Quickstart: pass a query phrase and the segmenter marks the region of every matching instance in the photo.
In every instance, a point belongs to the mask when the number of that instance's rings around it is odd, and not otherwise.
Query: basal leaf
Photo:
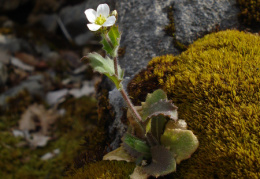
[[[193,133],[192,131],[188,130],[176,129],[172,129],[166,128],[163,135],[161,137],[161,144],[165,146],[165,147],[169,147],[172,152],[176,155],[175,158],[178,165],[182,160],[184,160],[190,158],[191,154],[195,152],[198,147],[199,143],[197,138]]]
[[[123,79],[123,72],[119,65],[118,66],[118,71],[120,75],[118,76],[115,75],[114,66],[114,61],[107,57],[106,59],[104,58],[100,55],[96,53],[89,53],[87,56],[88,59],[90,59],[90,64],[93,68],[95,72],[96,71],[102,74],[104,74],[113,81],[116,86],[118,89],[121,88],[121,82]]]
[[[165,128],[165,129],[169,128],[167,129],[179,129],[186,130],[187,128],[187,122],[186,124],[185,120],[180,119],[178,120],[176,121],[178,122],[171,120],[169,120],[166,125]]]
[[[147,120],[145,119],[149,118],[154,115],[163,114],[166,116],[170,117],[171,119],[176,121],[178,118],[177,108],[173,103],[172,105],[172,101],[169,101],[165,99],[162,99],[157,102],[155,102],[146,107],[143,107],[143,114],[142,116],[143,120]]]
[[[103,160],[115,160],[120,161],[133,162],[136,160],[128,154],[121,145],[119,148],[115,149],[115,150],[108,153],[103,157]]]
[[[134,171],[130,176],[130,179],[146,179],[150,176],[148,174],[144,173],[144,170],[143,172],[142,167],[138,166],[137,165]]]
[[[165,127],[165,125],[167,121],[167,117],[162,114],[158,114],[160,115],[152,116],[151,119],[151,132],[154,137],[159,141]]]
[[[141,167],[142,171],[139,172],[144,173],[145,173],[151,176],[157,177],[166,175],[175,171],[176,169],[176,162],[173,156],[172,152],[171,152],[164,147],[162,146],[155,146],[151,148],[152,160],[152,161],[149,165]]]
[[[167,94],[161,89],[159,89],[157,90],[152,93],[148,93],[146,98],[146,102],[145,100],[144,104],[142,104],[143,108],[149,108],[150,104],[151,106],[152,104],[157,102],[162,99],[167,99]]]
[[[132,156],[136,157],[144,156],[145,158],[149,158],[151,157],[150,148],[146,143],[146,142],[128,133],[126,133],[123,138],[123,146],[126,151]]]

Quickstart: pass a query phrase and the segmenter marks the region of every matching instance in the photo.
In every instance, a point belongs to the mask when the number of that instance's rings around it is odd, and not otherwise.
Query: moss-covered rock
[[[132,80],[128,87],[129,94],[136,105],[143,101],[146,94],[160,88],[166,91],[169,98],[178,106],[179,118],[185,119],[189,128],[198,138],[200,145],[198,149],[191,158],[183,162],[177,166],[177,172],[171,175],[171,177],[178,178],[260,178],[259,168],[260,164],[260,146],[259,142],[260,134],[259,130],[260,116],[260,36],[233,30],[228,30],[207,35],[203,38],[198,40],[189,46],[188,50],[177,56],[168,55],[154,58],[148,65],[146,70],[143,71]]]
[[[67,179],[81,179],[85,178],[92,179],[125,179],[129,178],[128,176],[132,173],[135,167],[135,165],[134,163],[130,163],[115,161],[98,161],[100,162],[92,163],[91,163],[85,166],[85,167],[78,170],[77,171],[73,176],[67,177]]]
[[[239,15],[241,19],[245,24],[255,26],[260,25],[260,1],[258,0],[237,0],[237,2],[241,10],[241,11],[240,15]]]

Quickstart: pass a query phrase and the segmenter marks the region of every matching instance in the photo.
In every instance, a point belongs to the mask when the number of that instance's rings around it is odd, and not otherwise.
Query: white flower
[[[93,10],[94,9],[89,9],[85,10],[85,14],[87,18],[90,23],[91,24],[87,24],[88,28],[92,31],[96,31],[100,29],[102,26],[105,27],[113,26],[115,24],[116,18],[115,16],[109,16],[110,9],[108,5],[106,4],[101,4],[97,7],[97,11]]]

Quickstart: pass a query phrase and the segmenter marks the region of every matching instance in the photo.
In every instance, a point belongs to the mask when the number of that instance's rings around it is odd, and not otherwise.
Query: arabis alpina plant
[[[128,111],[127,118],[129,122],[129,126],[127,132],[123,135],[121,147],[107,154],[102,158],[105,160],[123,160],[129,162],[135,162],[137,166],[130,178],[136,179],[137,178],[144,179],[150,176],[156,177],[166,175],[176,170],[176,164],[179,164],[183,160],[190,158],[191,154],[198,148],[198,141],[195,135],[189,129],[188,131],[186,121],[178,119],[177,108],[171,101],[167,99],[167,95],[163,90],[159,89],[150,94],[147,95],[145,102],[143,102],[141,106],[134,106],[128,96],[122,84],[124,72],[117,63],[118,49],[120,44],[121,34],[115,24],[117,12],[113,11],[111,16],[109,16],[109,8],[107,4],[102,4],[97,7],[97,12],[92,9],[87,9],[85,13],[88,19],[93,24],[88,24],[88,28],[92,31],[100,31],[102,39],[101,43],[107,54],[105,58],[96,53],[90,53],[86,56],[90,61],[90,63],[94,70],[107,76],[115,85],[122,95],[128,106]]]
[[[101,4],[97,7],[97,11],[96,11],[93,9],[89,9],[85,10],[85,14],[88,20],[91,24],[87,24],[88,28],[92,31],[96,31],[100,29],[102,27],[109,27],[114,25],[116,20],[116,16],[112,14],[110,17],[110,9],[108,5],[106,4]]]

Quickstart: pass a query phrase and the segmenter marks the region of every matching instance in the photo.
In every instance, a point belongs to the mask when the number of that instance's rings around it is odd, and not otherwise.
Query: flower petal
[[[106,21],[102,26],[106,27],[111,26],[113,26],[114,25],[116,20],[115,16],[112,16],[108,17]]]
[[[97,14],[95,10],[91,9],[86,9],[88,10],[84,10],[86,11],[84,12],[89,22],[94,23],[96,19],[96,14]]]
[[[89,29],[89,30],[94,31],[96,31],[100,29],[102,27],[100,25],[94,24],[87,24],[87,25]]]
[[[101,15],[105,17],[105,18],[109,16],[110,9],[108,5],[106,4],[100,4],[97,8],[97,14],[98,16]]]

